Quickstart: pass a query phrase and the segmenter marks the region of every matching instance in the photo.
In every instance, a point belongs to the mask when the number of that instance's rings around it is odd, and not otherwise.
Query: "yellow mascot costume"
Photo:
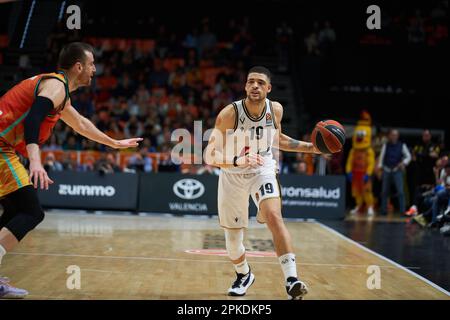
[[[352,147],[349,154],[346,165],[346,173],[348,178],[351,182],[352,190],[352,196],[355,198],[356,206],[351,212],[352,215],[362,211],[365,203],[368,216],[374,216],[374,211],[373,207],[374,201],[371,177],[373,174],[375,163],[375,155],[371,145],[372,132],[371,127],[371,116],[367,111],[363,111],[355,128],[352,140]]]

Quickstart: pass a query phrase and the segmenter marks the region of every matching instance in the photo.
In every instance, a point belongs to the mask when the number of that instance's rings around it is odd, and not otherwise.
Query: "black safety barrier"
[[[138,189],[138,175],[129,173],[102,174],[95,172],[76,172],[64,171],[62,172],[53,172],[49,173],[50,178],[54,181],[54,184],[50,185],[49,190],[39,190],[39,196],[42,206],[46,208],[68,208],[90,210],[128,210],[135,211],[137,207]]]
[[[122,173],[100,175],[100,173],[54,172],[49,175],[56,182],[46,191],[39,190],[39,196],[44,207],[49,208],[67,208],[91,210],[126,210],[142,212],[207,215],[218,215],[217,200],[218,177],[214,175],[186,175],[175,173],[142,174]],[[283,216],[291,218],[337,219],[345,218],[345,178],[341,176],[320,176],[280,175],[280,180],[283,209]],[[252,216],[256,215],[256,208],[250,198],[249,212]]]

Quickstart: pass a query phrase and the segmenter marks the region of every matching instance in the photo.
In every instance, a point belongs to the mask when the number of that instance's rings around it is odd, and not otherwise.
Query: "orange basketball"
[[[311,139],[314,146],[322,152],[327,154],[336,153],[342,150],[343,146],[345,142],[345,131],[343,126],[339,122],[332,120],[325,120],[317,123],[312,133]]]

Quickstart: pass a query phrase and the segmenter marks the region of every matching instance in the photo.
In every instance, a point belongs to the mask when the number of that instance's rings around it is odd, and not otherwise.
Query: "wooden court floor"
[[[237,299],[286,299],[282,273],[276,257],[272,256],[273,250],[270,233],[264,226],[252,221],[246,235],[246,248],[256,254],[247,258],[257,279],[244,298],[227,297],[226,291],[235,277],[232,266],[223,252],[224,246],[223,231],[218,227],[217,218],[185,217],[176,217],[165,215],[137,216],[99,215],[52,211],[41,225],[24,239],[14,251],[4,257],[0,273],[11,278],[13,284],[30,292],[28,299]],[[325,226],[314,222],[287,222],[288,227],[292,235],[300,277],[309,285],[310,291],[305,299],[450,299],[449,293],[415,274],[413,268],[409,269],[398,265],[350,240]],[[380,269],[379,288],[368,289],[369,265]],[[81,285],[79,289],[72,287],[77,283]]]

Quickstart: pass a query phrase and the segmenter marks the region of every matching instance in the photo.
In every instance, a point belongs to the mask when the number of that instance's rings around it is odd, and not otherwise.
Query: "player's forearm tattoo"
[[[289,148],[293,148],[294,149],[299,147],[300,143],[300,141],[290,138],[288,144]]]

